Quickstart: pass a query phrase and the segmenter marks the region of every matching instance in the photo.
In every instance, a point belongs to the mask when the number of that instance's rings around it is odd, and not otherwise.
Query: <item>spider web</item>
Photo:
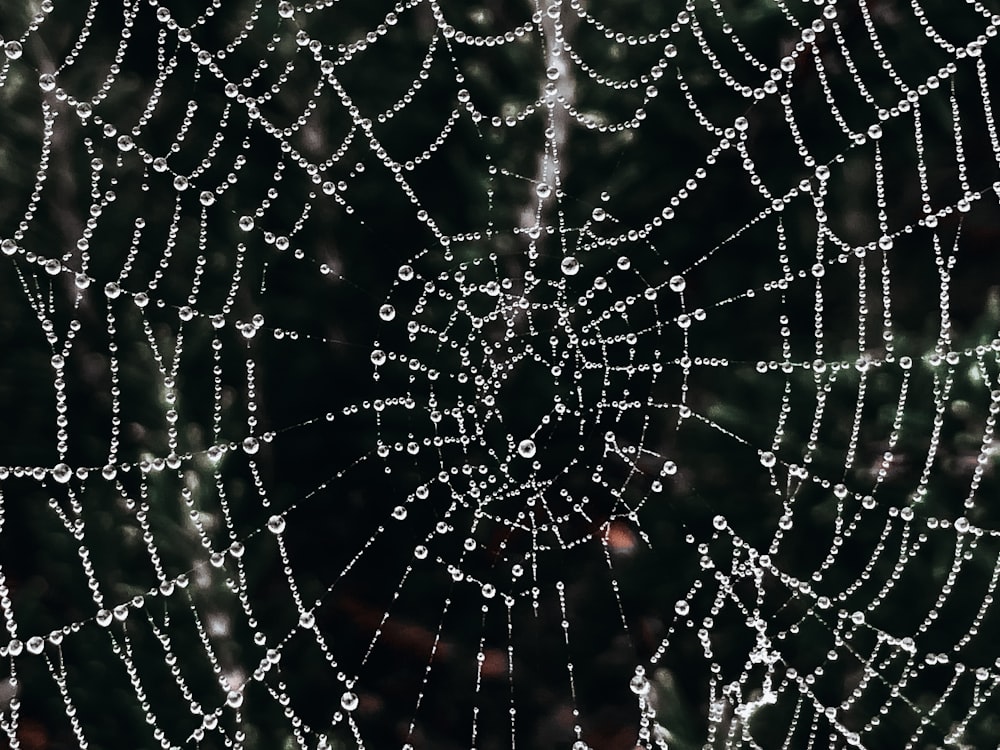
[[[745,2],[363,3],[44,1],[4,11],[0,217],[3,281],[0,607],[5,628],[0,724],[9,747],[533,748],[982,747],[996,743],[1000,654],[991,639],[1000,556],[995,509],[995,424],[1000,405],[996,230],[1000,153],[990,83],[1000,11],[982,2]]]

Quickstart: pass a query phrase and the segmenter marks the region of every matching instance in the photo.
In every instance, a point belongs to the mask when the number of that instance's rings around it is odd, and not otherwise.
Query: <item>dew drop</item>
[[[52,470],[52,476],[55,481],[63,484],[68,483],[72,475],[72,471],[68,465],[64,463],[58,463]]]
[[[384,321],[390,321],[394,319],[396,314],[395,308],[390,304],[387,303],[382,305],[379,309],[379,317]]]
[[[649,682],[645,676],[637,673],[630,681],[630,689],[637,695],[643,696],[649,693],[650,687]]]
[[[243,449],[246,453],[251,455],[255,454],[259,451],[260,445],[258,439],[252,436],[248,436],[243,440],[242,445]]]
[[[285,519],[279,515],[272,515],[267,522],[267,526],[270,532],[276,534],[280,534],[284,531],[286,524]]]
[[[359,701],[358,697],[355,693],[348,691],[341,696],[341,706],[345,711],[352,712],[358,707]]]
[[[563,259],[561,263],[561,269],[564,274],[568,276],[576,275],[580,269],[580,263],[575,257],[569,256]]]
[[[517,450],[520,456],[524,458],[532,458],[536,453],[537,448],[535,443],[531,438],[522,440],[518,445]]]

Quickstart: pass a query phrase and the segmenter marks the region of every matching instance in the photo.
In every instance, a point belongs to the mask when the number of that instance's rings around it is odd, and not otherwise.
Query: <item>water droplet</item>
[[[279,515],[272,515],[267,522],[267,526],[270,531],[275,534],[279,534],[283,532],[286,526],[285,519]]]
[[[5,44],[4,51],[7,57],[12,60],[20,59],[23,49],[21,43],[17,41],[10,41]]]
[[[235,708],[241,707],[244,701],[244,697],[242,693],[238,691],[230,691],[227,696],[227,703],[230,707]]]
[[[357,695],[353,692],[347,691],[341,696],[341,705],[345,711],[352,712],[358,707],[359,700]]]
[[[637,695],[642,696],[648,694],[650,687],[649,682],[644,675],[636,674],[630,681],[630,689]]]
[[[46,272],[50,275],[54,276],[59,274],[62,268],[61,263],[58,259],[49,259],[45,264],[44,268]]]
[[[390,321],[394,319],[396,314],[394,307],[390,304],[383,304],[379,310],[379,317],[384,321]]]
[[[414,553],[415,557],[422,560],[427,558],[428,554],[428,550],[427,547],[423,545],[420,545],[415,548]]]
[[[300,615],[299,622],[300,627],[308,630],[313,628],[315,624],[315,616],[310,612],[304,612]]]
[[[21,654],[24,646],[23,642],[18,639],[13,639],[8,643],[7,651],[10,656],[17,656]]]
[[[376,366],[380,366],[384,364],[386,360],[386,355],[384,351],[380,349],[374,349],[370,356],[371,362]]]
[[[40,75],[38,83],[40,89],[44,92],[52,92],[56,87],[56,77],[50,73]]]
[[[551,66],[546,69],[546,77],[551,81],[557,80],[560,76],[560,72],[557,66]]]
[[[531,458],[535,455],[537,448],[535,443],[531,438],[522,440],[518,445],[517,450],[520,456],[524,458]]]
[[[117,140],[117,145],[120,150],[124,152],[131,151],[134,147],[134,141],[130,136],[126,135],[121,135]]]
[[[874,124],[869,127],[867,132],[869,137],[874,140],[879,140],[882,136],[882,130],[880,126],[876,124]]]
[[[110,610],[102,609],[98,611],[95,619],[98,625],[102,627],[107,627],[113,621],[113,616]]]
[[[671,290],[678,293],[683,291],[686,287],[686,280],[681,275],[674,275],[669,281],[669,286]]]
[[[248,215],[245,215],[240,217],[238,221],[238,225],[241,230],[245,232],[251,231],[254,227],[254,221],[252,217]]]
[[[259,450],[260,445],[258,439],[252,436],[248,436],[243,440],[242,445],[243,449],[246,453],[251,455],[256,454]]]
[[[690,610],[688,602],[684,600],[678,600],[675,605],[675,612],[680,616],[686,616]]]
[[[105,286],[104,291],[106,296],[110,299],[115,299],[119,297],[121,293],[121,287],[115,282],[108,282]]]
[[[763,466],[768,468],[773,467],[776,463],[776,458],[774,454],[770,451],[765,451],[760,454],[760,462]]]
[[[174,188],[179,192],[187,190],[189,186],[188,178],[182,175],[179,175],[174,178],[173,183]]]
[[[535,190],[537,195],[541,198],[546,198],[551,194],[552,190],[551,186],[546,183],[537,183]]]
[[[409,265],[404,264],[398,268],[398,275],[400,280],[407,281],[414,279],[414,269]]]
[[[593,209],[592,214],[592,219],[596,222],[603,222],[607,218],[607,214],[604,208],[598,206]]]
[[[215,201],[215,194],[211,191],[202,191],[199,197],[200,202],[202,205],[207,207],[213,205]]]
[[[64,463],[58,463],[52,470],[52,476],[55,481],[63,484],[68,483],[72,476],[72,471],[68,465]]]
[[[570,256],[564,258],[561,263],[561,269],[564,274],[568,276],[576,275],[580,269],[580,264],[575,257]]]
[[[278,11],[279,15],[283,18],[292,18],[294,14],[294,9],[293,5],[289,2],[281,2],[278,7]]]
[[[26,647],[29,653],[36,655],[41,654],[44,648],[44,640],[38,636],[32,636],[27,642]]]

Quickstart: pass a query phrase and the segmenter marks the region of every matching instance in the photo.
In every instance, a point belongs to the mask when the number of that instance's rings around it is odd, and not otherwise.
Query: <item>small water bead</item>
[[[572,750],[591,750],[590,746],[585,742],[581,740],[576,740],[572,746]]]
[[[38,84],[40,89],[44,92],[50,92],[54,90],[57,84],[56,77],[50,73],[44,73],[39,78]]]
[[[98,625],[102,627],[106,627],[110,625],[113,620],[113,616],[111,611],[106,609],[100,609],[95,618]]]
[[[227,704],[233,708],[238,708],[242,706],[244,699],[242,692],[238,691],[230,691],[227,695]]]
[[[23,650],[24,646],[23,642],[15,638],[10,641],[7,647],[7,653],[11,656],[17,656],[21,654]]]
[[[29,653],[36,655],[41,654],[44,649],[45,642],[40,636],[33,636],[27,641],[26,646]]]
[[[22,56],[23,50],[21,43],[18,41],[15,40],[7,42],[4,46],[4,51],[6,56],[11,60],[17,60]]]
[[[524,458],[531,458],[535,456],[537,449],[535,442],[531,438],[522,440],[518,445],[517,450],[520,456]]]
[[[683,291],[686,287],[686,281],[683,276],[677,275],[673,275],[669,281],[669,286],[672,291],[679,293]]]
[[[422,560],[427,558],[428,554],[428,550],[426,546],[422,545],[418,545],[414,551],[414,556],[418,559]]]
[[[387,322],[393,320],[396,315],[395,309],[392,305],[387,303],[382,305],[379,309],[379,316],[382,320]]]
[[[215,202],[215,194],[211,191],[206,190],[201,192],[199,198],[200,204],[206,207],[213,205]]]
[[[649,694],[650,686],[648,679],[642,674],[636,674],[630,681],[629,685],[632,692],[639,696],[643,696]]]
[[[277,515],[273,515],[268,519],[267,526],[269,531],[274,534],[280,534],[285,530],[286,524],[284,517]]]
[[[352,712],[357,709],[359,702],[358,696],[354,692],[348,691],[341,696],[341,700],[340,702],[342,707],[345,711]]]
[[[560,72],[558,67],[555,66],[551,66],[546,69],[546,77],[551,81],[556,81],[560,76]]]
[[[546,183],[538,183],[535,188],[535,191],[539,198],[545,199],[551,195],[552,189],[550,185]]]
[[[403,264],[405,265],[400,266],[398,270],[398,277],[403,281],[411,281],[414,277],[414,270],[412,266]]]
[[[52,476],[55,481],[63,484],[68,483],[72,476],[72,471],[68,465],[64,463],[58,463],[52,470]]]
[[[380,366],[384,364],[387,358],[386,353],[380,349],[376,349],[371,352],[370,358],[371,362],[376,366]]]
[[[46,273],[53,276],[58,275],[62,269],[61,262],[57,259],[49,259],[44,266]]]
[[[675,612],[680,616],[685,616],[689,614],[690,608],[688,602],[684,600],[678,600],[675,605]]]
[[[135,145],[133,139],[127,135],[120,135],[117,140],[117,145],[120,151],[127,152],[133,150]]]
[[[775,466],[776,462],[776,458],[774,454],[770,451],[763,451],[760,455],[760,462],[764,467],[769,468]]]
[[[278,8],[278,13],[280,17],[288,19],[293,17],[295,10],[293,5],[289,2],[280,2]]]
[[[256,454],[259,450],[260,444],[257,438],[252,436],[247,436],[242,443],[242,447],[245,452],[250,455]]]
[[[243,231],[247,232],[251,231],[254,227],[254,221],[252,217],[247,215],[244,215],[239,218],[238,223],[239,228]]]
[[[561,263],[561,269],[564,274],[568,276],[576,275],[580,269],[580,262],[574,257],[570,256],[563,259]]]
[[[313,613],[309,612],[303,612],[299,618],[299,624],[301,628],[308,630],[312,629],[315,624],[315,617]]]
[[[188,178],[182,175],[179,175],[174,178],[173,185],[175,189],[179,192],[187,190],[189,186]]]

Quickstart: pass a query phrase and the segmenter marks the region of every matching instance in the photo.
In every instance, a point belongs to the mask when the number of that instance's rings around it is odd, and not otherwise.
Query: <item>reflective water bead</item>
[[[536,453],[537,448],[535,442],[529,438],[520,441],[517,447],[517,450],[520,456],[524,458],[532,458]]]
[[[55,481],[63,484],[68,483],[72,476],[72,471],[68,465],[64,463],[58,463],[52,470],[52,476]]]
[[[274,534],[280,534],[285,530],[286,524],[285,519],[279,515],[273,515],[268,519],[267,526],[269,531]]]
[[[358,697],[354,692],[348,691],[341,696],[341,706],[345,711],[352,712],[358,707],[359,703]]]

